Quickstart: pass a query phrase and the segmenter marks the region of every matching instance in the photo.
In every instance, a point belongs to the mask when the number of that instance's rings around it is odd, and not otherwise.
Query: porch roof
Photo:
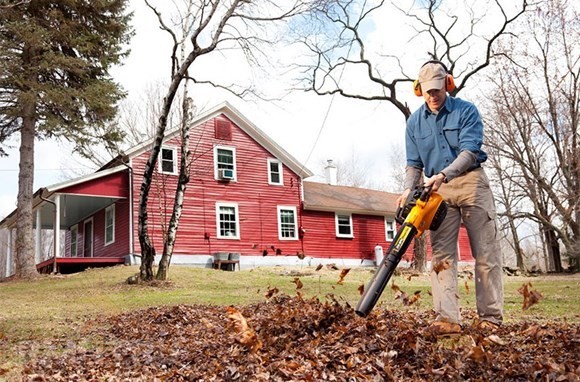
[[[62,182],[38,189],[33,196],[33,211],[40,211],[40,220],[41,228],[52,229],[54,222],[54,207],[52,199],[57,194],[61,196],[60,205],[60,228],[67,228],[73,224],[120,199],[127,198],[129,194],[129,178],[121,171],[128,170],[126,166],[121,165]],[[17,215],[17,208],[0,222],[0,228],[10,228],[16,225]],[[36,219],[33,219],[33,226],[36,227]]]

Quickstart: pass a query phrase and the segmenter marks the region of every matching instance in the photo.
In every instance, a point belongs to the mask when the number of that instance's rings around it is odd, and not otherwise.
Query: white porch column
[[[13,255],[13,249],[12,245],[13,241],[13,237],[12,234],[13,230],[12,228],[8,228],[8,238],[7,249],[5,277],[8,277],[12,275]]]
[[[54,254],[55,258],[60,256],[60,194],[55,194],[54,200],[55,204],[55,208],[54,231],[53,229],[54,235]]]
[[[39,264],[42,260],[42,256],[41,253],[42,249],[41,236],[41,210],[39,207],[36,212],[36,220],[35,241],[35,264]]]

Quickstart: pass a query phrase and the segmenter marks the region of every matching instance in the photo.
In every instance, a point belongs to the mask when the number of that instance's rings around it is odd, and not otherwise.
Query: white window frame
[[[71,238],[69,248],[71,257],[78,257],[78,237],[79,239],[78,230],[78,224],[74,224],[76,225],[71,226],[70,230]],[[74,253],[73,252],[73,231],[75,232]]]
[[[112,244],[115,242],[115,230],[116,226],[115,221],[115,217],[116,213],[115,204],[112,205],[105,208],[104,227],[104,238],[105,246]],[[112,212],[112,236],[111,240],[107,240],[107,227],[108,229],[107,220],[107,215]]]
[[[177,170],[178,166],[177,159],[177,148],[173,147],[166,146],[162,146],[160,150],[158,161],[158,172],[164,174],[177,175]],[[163,151],[166,150],[172,151],[173,155],[172,167],[172,171],[164,171],[163,168],[163,161],[164,163],[163,155]]]
[[[282,162],[276,159],[271,158],[267,160],[268,180],[268,184],[273,185],[283,185],[283,167]],[[274,174],[271,169],[271,165],[274,164],[274,163],[278,165],[278,170],[277,174],[279,175],[279,182],[274,182],[272,179],[272,175]]]
[[[387,242],[389,242],[393,241],[396,235],[397,231],[396,223],[395,219],[385,217],[385,237]],[[390,239],[389,237],[389,233],[392,233],[392,237]]]
[[[348,213],[342,213],[336,212],[335,215],[335,225],[336,235],[337,237],[348,238],[353,238],[354,236],[354,230],[353,225],[352,214]],[[339,228],[339,216],[348,216],[349,220],[349,222],[350,234],[346,234],[340,233]]]
[[[298,229],[297,212],[295,206],[277,206],[277,214],[278,230],[279,240],[298,240]],[[288,211],[292,211],[294,219],[293,228],[294,235],[290,237],[284,237],[282,234],[283,230],[282,223],[283,225],[282,218],[282,210]]]
[[[232,181],[237,181],[237,174],[236,155],[236,151],[235,147],[229,146],[220,145],[216,145],[214,148],[214,177],[216,180],[220,180],[219,173],[220,169],[231,169],[228,167],[222,166],[220,168],[220,164],[218,161],[218,150],[228,150],[232,152],[233,160],[233,168],[231,168],[233,172],[233,177]]]
[[[237,203],[230,203],[216,202],[216,237],[222,239],[240,239],[239,209]],[[221,228],[220,211],[222,207],[227,208],[234,208],[235,218],[236,234],[232,236],[224,235],[221,234]]]

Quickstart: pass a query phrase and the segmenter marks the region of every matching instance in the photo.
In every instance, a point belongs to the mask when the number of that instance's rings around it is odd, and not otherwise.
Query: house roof
[[[303,179],[311,176],[314,174],[273,140],[265,133],[244,116],[243,114],[227,102],[224,102],[200,114],[191,122],[192,126],[197,126],[222,114],[228,118],[275,157]],[[101,168],[107,168],[120,162],[125,162],[129,158],[135,157],[152,148],[155,138],[151,138],[138,145],[133,147],[126,151],[125,156],[119,156]],[[164,140],[170,140],[179,134],[179,128],[174,128],[166,131]]]
[[[331,185],[323,183],[308,181],[304,181],[304,209],[309,210],[354,213],[359,214],[382,215],[394,215],[396,208],[396,200],[400,195],[386,192],[355,187]]]
[[[56,193],[62,193],[67,194],[69,190],[75,186],[112,175],[124,170],[127,170],[127,166],[121,165],[86,175],[38,189],[33,196],[33,208],[40,208],[41,212],[41,224],[43,228],[51,228],[53,221],[53,211],[54,207],[46,200]],[[94,194],[84,196],[80,194],[76,195],[74,192],[67,196],[66,205],[67,212],[65,214],[65,208],[61,208],[61,227],[69,226],[71,221],[79,220],[79,214],[88,214],[88,211],[96,211],[109,205],[121,197],[117,192],[111,195],[105,194],[98,195]],[[16,225],[17,211],[15,208],[10,214],[0,221],[0,228],[6,228]]]

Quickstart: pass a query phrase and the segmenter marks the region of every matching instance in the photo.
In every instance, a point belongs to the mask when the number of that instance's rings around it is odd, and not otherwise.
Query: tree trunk
[[[172,103],[180,83],[184,74],[179,74],[173,77],[173,78],[167,94],[164,99],[162,111],[159,120],[153,147],[148,160],[146,164],[140,191],[138,225],[138,233],[142,256],[141,261],[140,276],[141,280],[149,281],[153,279],[153,266],[155,258],[155,250],[151,243],[148,232],[148,211],[147,211],[149,195],[154,171],[154,166],[156,165],[164,136],[168,118]]]
[[[424,235],[421,236],[414,239],[414,259],[412,263],[412,267],[419,272],[425,272],[426,268],[427,260],[427,253],[426,240]]]
[[[17,209],[17,217],[15,269],[15,276],[18,278],[33,278],[38,275],[35,262],[33,224],[33,210],[32,206],[33,196],[34,164],[35,115],[35,101],[33,96],[25,93],[21,99],[23,106],[23,117],[21,131],[20,158],[18,184]]]
[[[175,196],[172,214],[169,224],[163,252],[156,277],[157,280],[166,280],[168,276],[168,270],[173,252],[179,223],[183,208],[183,203],[186,186],[189,181],[189,165],[190,161],[189,142],[190,120],[190,101],[187,96],[187,80],[184,87],[184,96],[182,106],[183,114],[182,118],[181,135],[180,164],[180,170],[177,187],[176,186]]]
[[[544,227],[544,232],[546,240],[546,245],[548,250],[548,254],[551,260],[550,262],[553,266],[553,270],[557,273],[564,272],[562,267],[560,250],[558,242],[556,238],[555,232],[551,229],[547,227]]]
[[[177,231],[183,207],[183,203],[186,184],[188,181],[188,175],[180,173],[180,175],[177,187],[172,215],[169,224],[163,252],[159,265],[156,277],[157,280],[166,280],[168,276],[168,270],[173,252],[176,238]],[[186,180],[181,178],[187,178]]]
[[[517,264],[517,268],[521,271],[526,271],[525,266],[523,259],[523,255],[522,250],[520,244],[519,236],[513,218],[509,217],[509,225],[512,236],[514,243],[514,250],[516,257]],[[508,216],[511,216],[511,213],[508,209]]]
[[[143,235],[139,234],[139,238],[141,249],[140,279],[146,281],[152,280],[154,276],[153,271],[153,267],[155,256],[155,249],[151,244],[148,235]],[[141,222],[141,213],[139,219]],[[141,232],[141,228],[139,231]]]

